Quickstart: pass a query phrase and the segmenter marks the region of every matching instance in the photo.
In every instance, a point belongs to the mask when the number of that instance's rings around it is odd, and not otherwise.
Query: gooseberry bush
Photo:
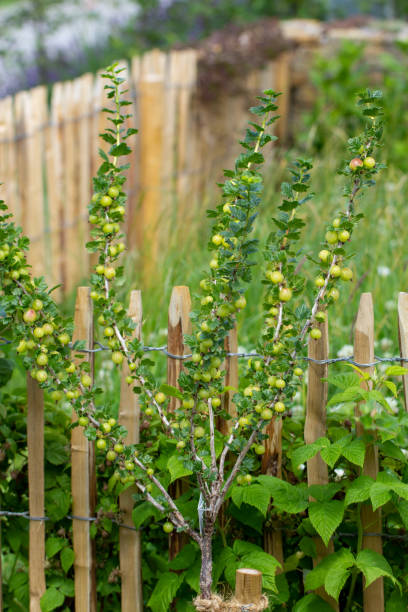
[[[226,171],[218,204],[207,213],[213,222],[208,246],[210,259],[191,318],[194,331],[184,339],[191,350],[175,388],[156,380],[140,340],[134,338],[134,325],[118,298],[116,281],[124,273],[120,258],[125,248],[120,227],[126,213],[125,174],[126,166],[119,161],[130,153],[128,141],[137,131],[126,127],[128,119],[121,72],[114,64],[103,74],[112,107],[105,109],[111,126],[100,136],[109,144],[108,154],[101,151],[102,163],[93,182],[94,192],[88,208],[92,239],[86,247],[98,257],[91,279],[96,318],[115,367],[127,362],[130,372],[127,382],[140,397],[141,407],[157,426],[150,430],[150,439],[134,446],[125,444],[126,431],[117,423],[99,397],[102,391],[94,384],[80,342],[72,345],[72,321],[62,316],[43,278],[32,280],[25,254],[30,244],[11,220],[5,204],[1,203],[0,231],[1,335],[12,338],[27,370],[55,401],[69,401],[79,417],[76,424],[114,467],[109,486],[116,494],[130,486],[136,486],[136,524],[153,515],[162,519],[165,534],[176,530],[191,537],[193,549],[200,551],[197,606],[212,599],[215,584],[223,571],[242,563],[265,570],[268,591],[276,591],[275,576],[279,563],[256,546],[239,540],[213,563],[213,542],[223,504],[231,497],[237,507],[245,504],[266,515],[273,497],[272,509],[296,514],[304,512],[309,503],[307,490],[266,475],[256,476],[264,449],[265,429],[288,415],[292,400],[304,377],[303,366],[307,341],[322,337],[318,324],[326,319],[328,307],[339,298],[342,285],[347,286],[353,278],[348,245],[362,215],[356,204],[367,188],[375,184],[374,177],[383,166],[375,158],[382,139],[382,97],[379,91],[364,91],[357,101],[365,124],[362,134],[347,141],[348,160],[338,169],[344,180],[343,207],[324,230],[317,255],[307,254],[315,273],[313,301],[306,299],[306,282],[300,263],[304,256],[301,246],[305,204],[309,201],[312,164],[308,159],[296,159],[290,169],[291,179],[281,185],[282,199],[273,220],[273,229],[263,246],[251,237],[262,199],[263,178],[261,172],[264,161],[263,151],[275,138],[271,133],[276,116],[278,93],[268,89],[258,99],[258,105],[251,109],[256,119],[249,124],[234,170]],[[235,325],[237,314],[246,309],[245,289],[252,276],[256,253],[263,250],[262,282],[264,286],[263,329],[256,347],[256,356],[248,361],[242,376],[245,385],[234,390],[224,385],[225,339]],[[341,516],[331,531],[312,508],[309,529],[316,529],[326,543],[342,520]],[[171,588],[156,595],[166,610],[183,579],[172,573]],[[189,491],[178,499],[172,497],[170,484],[181,477],[189,480]],[[314,492],[315,503],[325,509],[341,486],[327,494]],[[222,395],[232,391],[236,417],[223,410]],[[346,381],[355,391],[348,401],[361,400],[358,380]],[[310,448],[300,446],[296,456],[300,462],[312,456]],[[364,572],[364,559],[346,563],[346,580],[353,565]],[[227,422],[228,434],[222,434],[216,426],[219,418]],[[315,579],[310,588],[322,586],[325,574],[322,570]],[[347,441],[336,448],[337,458],[347,455]],[[312,449],[316,453],[336,442],[327,441]],[[337,599],[345,579],[338,589],[327,590]],[[169,408],[169,398],[177,398],[176,409]],[[380,383],[391,389],[391,380],[381,379]],[[291,503],[282,501],[285,495],[293,495]],[[377,574],[393,576],[387,569]],[[327,464],[334,466],[332,452]]]

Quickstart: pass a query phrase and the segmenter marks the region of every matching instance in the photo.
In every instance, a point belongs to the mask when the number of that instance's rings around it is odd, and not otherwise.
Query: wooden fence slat
[[[91,517],[95,511],[96,493],[96,480],[94,446],[85,436],[82,428],[78,426],[72,430],[71,439],[71,469],[72,511],[74,516]],[[90,538],[90,522],[85,520],[73,519],[73,544],[75,556],[74,566],[75,572],[75,612],[96,612],[96,591],[94,542]],[[93,348],[93,308],[89,287],[78,287],[75,308],[73,341],[84,340],[86,348]],[[87,357],[91,365],[91,374],[93,377],[93,354],[89,353]],[[73,421],[77,421],[77,414],[73,412]]]
[[[15,131],[13,111],[13,98],[10,96],[0,100],[0,183],[0,198],[4,199],[10,210],[13,214],[15,222],[21,224],[21,211],[18,204],[16,189],[16,152]]]
[[[399,334],[400,356],[404,359],[408,359],[408,293],[400,292],[398,296],[398,322]],[[404,398],[405,410],[408,411],[408,374],[402,377],[404,393]],[[401,364],[403,367],[408,368],[408,361],[402,361]]]
[[[46,87],[37,87],[29,91],[19,92],[15,98],[16,128],[16,136],[21,138],[18,142],[17,171],[19,195],[21,210],[21,221],[24,233],[30,238],[31,242],[28,260],[32,267],[34,277],[43,274],[49,275],[49,270],[44,269],[44,262],[46,262],[44,237],[45,233],[43,174],[43,154],[44,126],[47,116]]]
[[[126,526],[133,527],[132,512],[134,506],[133,495],[136,491],[136,487],[130,487],[120,495],[119,503],[122,516],[122,522],[125,527],[120,527],[119,534],[120,567],[121,579],[121,612],[143,612],[143,604],[141,562],[141,539],[140,532],[127,529]],[[140,414],[139,397],[133,391],[133,386],[128,384],[125,379],[131,373],[126,362],[122,369],[119,417],[119,423],[125,427],[127,431],[126,444],[135,444],[139,442],[140,431],[139,427],[140,421]],[[128,313],[129,317],[133,320],[136,325],[134,332],[136,338],[142,339],[142,300],[140,291],[131,291]]]
[[[191,202],[196,194],[192,193],[194,162],[195,134],[192,107],[192,100],[196,86],[197,72],[197,55],[195,50],[185,50],[178,52],[174,58],[177,63],[177,74],[175,84],[178,88],[177,105],[177,201],[179,227],[183,228],[187,220],[186,215],[191,219],[195,209]]]
[[[64,116],[64,91],[62,83],[56,83],[52,89],[50,116],[50,123],[46,132],[46,150],[45,154],[46,166],[47,202],[50,234],[51,264],[51,285],[64,284],[63,255],[63,208],[64,200],[63,177],[63,134],[62,123]],[[58,289],[54,295],[59,298],[62,294],[62,289]]]
[[[127,188],[128,198],[125,225],[126,223],[127,242],[129,249],[133,250],[137,247],[138,239],[139,223],[138,223],[140,191],[140,139],[139,135],[135,135],[127,142],[133,151],[127,159],[130,166],[129,176]],[[139,96],[139,89],[141,66],[141,61],[139,57],[134,57],[131,62],[130,69],[130,80],[129,85],[131,92],[131,98],[133,102],[131,109],[133,116],[132,123],[132,127],[140,129],[139,106],[138,102]]]
[[[306,416],[304,434],[305,443],[309,444],[326,435],[326,408],[328,393],[328,384],[321,381],[328,376],[328,364],[321,365],[309,362]],[[329,345],[328,322],[327,317],[325,322],[313,324],[323,333],[320,339],[309,338],[308,349],[308,356],[313,359],[322,360],[329,358]],[[323,485],[329,482],[327,465],[319,454],[307,461],[307,477],[309,486],[316,484]],[[314,538],[317,556],[313,561],[315,567],[325,556],[334,552],[334,548],[332,540],[326,548],[320,537]],[[330,603],[335,610],[339,609],[337,602],[327,594],[323,587],[315,591],[321,598]]]
[[[78,166],[83,160],[81,152],[78,146],[77,133],[75,90],[77,84],[73,81],[64,83],[64,104],[65,118],[63,126],[63,158],[64,180],[64,202],[63,209],[64,221],[64,265],[65,271],[64,288],[65,292],[70,292],[81,277],[83,262],[83,253],[84,247],[81,243],[78,228],[79,204],[79,193]],[[84,206],[81,211],[83,215],[87,214]]]
[[[45,512],[44,505],[44,405],[43,392],[28,372],[27,377],[27,433],[28,467],[29,509],[30,516],[43,517]],[[45,576],[45,521],[30,521],[29,528],[29,578],[30,612],[41,612],[40,599],[46,589]]]
[[[189,351],[184,342],[184,334],[191,334],[191,322],[189,316],[191,309],[191,300],[189,288],[186,286],[175,286],[172,291],[169,307],[168,316],[168,331],[167,350],[171,353],[177,355],[182,355]],[[178,387],[178,379],[184,363],[180,360],[168,357],[167,362],[167,384]],[[169,534],[169,558],[172,559],[179,553],[181,549],[186,543],[187,539],[184,534],[174,533]],[[176,480],[170,487],[170,492],[173,498],[179,497],[185,490],[184,484],[182,480]],[[176,398],[170,397],[168,412],[174,412],[180,404],[180,400]]]
[[[362,293],[359,306],[354,332],[354,360],[359,363],[370,363],[374,361],[374,315],[372,297],[371,293]],[[384,593],[383,578],[378,578],[364,590],[363,596],[364,602],[364,612],[384,612]],[[381,508],[373,512],[371,502],[362,504],[361,517],[363,532],[378,533],[382,532]],[[362,473],[376,479],[379,470],[378,455],[378,448],[374,443],[367,447]],[[382,540],[380,536],[363,536],[362,549],[369,549],[382,554]],[[357,421],[356,430],[357,436],[366,433],[361,423]],[[373,373],[373,368],[360,368],[369,373]],[[360,415],[358,406],[356,406],[356,417]],[[367,383],[362,381],[361,386],[368,388]]]
[[[142,56],[139,92],[140,142],[140,184],[142,201],[141,206],[141,220],[143,228],[143,245],[149,254],[147,269],[156,259],[158,244],[158,227],[160,216],[162,195],[161,190],[163,151],[163,142],[165,115],[165,77],[166,55],[160,51],[154,50]],[[149,274],[148,268],[145,275]]]

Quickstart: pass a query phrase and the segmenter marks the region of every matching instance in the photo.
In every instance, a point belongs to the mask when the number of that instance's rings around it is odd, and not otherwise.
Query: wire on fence
[[[41,517],[31,516],[28,511],[20,512],[16,512],[0,510],[0,517],[18,517],[33,521],[47,521],[51,520],[48,516]],[[376,532],[365,532],[363,536],[372,537],[381,537],[391,539],[408,540],[408,534],[393,534],[385,532],[378,533]],[[98,520],[102,517],[85,517],[74,515],[66,515],[64,518],[93,522]],[[138,531],[142,529],[138,529],[132,526],[126,525],[115,519],[108,519],[113,523],[130,530]],[[350,532],[335,532],[333,537],[356,537],[356,533]],[[278,527],[278,531],[294,531],[290,528]]]
[[[353,356],[347,357],[339,357],[320,360],[305,356],[301,356],[300,359],[319,365],[328,365],[336,363],[348,363],[357,367],[364,368],[373,367],[382,363],[404,362],[408,363],[408,359],[400,356],[390,357],[383,357],[375,356],[375,361],[368,363],[362,363],[355,361]],[[149,346],[143,346],[143,352],[160,352],[172,359],[181,360],[191,359],[192,354],[177,355],[169,352],[166,345],[157,347]],[[87,349],[83,348],[75,349],[71,343],[69,347],[79,353],[95,353],[103,351],[111,351],[111,349],[99,342],[94,343],[99,348]],[[265,356],[255,352],[227,352],[226,357],[249,358],[257,357],[262,358]],[[0,336],[0,345],[7,345],[12,342]]]
[[[16,512],[10,511],[0,510],[0,517],[18,517],[23,518],[27,520],[34,521],[47,521],[52,520],[48,516],[38,517],[30,515],[28,511],[20,512]],[[102,517],[86,517],[74,515],[67,515],[63,517],[71,520],[78,520],[90,522],[94,522],[100,519]],[[121,527],[136,531],[140,531],[136,527],[130,526],[123,523],[115,519],[110,518],[109,520],[113,523]]]

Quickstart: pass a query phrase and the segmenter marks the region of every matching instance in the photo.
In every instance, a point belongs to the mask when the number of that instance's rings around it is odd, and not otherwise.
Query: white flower
[[[382,338],[380,341],[380,346],[382,350],[382,351],[386,351],[390,349],[391,348],[393,343],[391,339],[387,338]]]
[[[390,275],[391,273],[391,271],[389,267],[385,266],[378,266],[377,268],[377,272],[380,277],[386,277]]]
[[[399,406],[398,401],[395,397],[391,396],[392,397],[387,397],[385,398],[390,407],[391,411],[397,414]]]
[[[346,344],[337,352],[337,356],[343,358],[351,357],[353,354],[353,350],[354,350],[352,345]]]

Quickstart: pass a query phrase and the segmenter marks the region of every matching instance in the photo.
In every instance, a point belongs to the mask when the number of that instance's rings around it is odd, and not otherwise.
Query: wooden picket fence
[[[71,440],[72,508],[72,519],[75,579],[75,608],[77,612],[96,612],[96,589],[95,570],[97,554],[90,536],[90,518],[94,517],[96,501],[96,482],[94,445],[84,437],[81,427],[73,428]],[[142,555],[140,533],[132,528],[133,491],[131,487],[120,496],[122,519],[119,535],[122,612],[143,612],[141,559]],[[43,517],[46,510],[44,503],[44,414],[43,395],[36,382],[28,375],[28,410],[27,423],[28,447],[29,516]],[[327,383],[322,381],[328,375],[328,366],[310,362],[304,436],[306,442],[311,443],[326,434]],[[45,590],[45,521],[30,521],[29,540],[29,564],[30,612],[40,612],[40,599]],[[173,287],[168,314],[168,352],[182,356],[188,350],[184,343],[184,334],[189,334],[191,301],[188,286]],[[374,359],[374,317],[371,293],[362,293],[354,327],[354,359],[360,363],[372,363]],[[138,443],[140,412],[138,398],[124,379],[129,373],[126,364],[123,368],[120,396],[119,422],[127,428],[127,443]],[[74,340],[84,340],[87,348],[93,348],[93,308],[89,287],[78,287],[74,323]],[[262,460],[262,472],[282,478],[281,419],[267,428],[266,452]],[[401,359],[408,359],[408,293],[399,293],[398,314]],[[384,612],[383,579],[377,579],[364,592],[364,612]],[[319,324],[322,334],[321,340],[310,340],[308,356],[316,360],[327,360],[329,356],[329,335],[327,322]],[[328,468],[318,454],[307,462],[308,485],[328,483]],[[264,548],[283,564],[282,530],[270,529],[264,532]],[[136,324],[135,337],[142,338],[142,300],[140,291],[132,291],[128,314]],[[368,504],[363,507],[362,523],[365,532],[381,533],[381,509],[373,512]],[[238,356],[227,357],[225,366],[227,385],[238,385]],[[378,471],[377,449],[373,446],[367,451],[363,472],[375,478]],[[176,387],[183,361],[168,358],[167,382]],[[182,535],[174,533],[169,536],[169,553],[172,559],[183,544]],[[382,541],[381,536],[364,536],[363,545],[381,553]],[[326,548],[320,538],[316,536],[317,563],[326,555],[333,552],[333,542]],[[228,352],[237,353],[237,335],[234,329],[225,343]],[[224,408],[231,414],[235,414],[231,394],[226,395]],[[337,605],[322,589],[317,592],[337,610]],[[408,375],[403,380],[406,409],[407,403]],[[94,353],[88,353],[92,376]],[[363,433],[359,423],[357,433]]]
[[[248,95],[224,97],[210,105],[204,105],[196,94],[198,53],[190,49],[165,53],[155,50],[133,59],[130,65],[121,62],[128,85],[129,112],[133,113],[132,126],[141,129],[131,144],[134,152],[126,159],[131,165],[126,186],[128,194],[128,210],[124,227],[130,248],[144,246],[152,257],[159,248],[161,239],[167,231],[166,219],[173,227],[189,223],[201,198],[222,174],[222,169],[230,166],[237,153],[237,142],[249,117],[248,108],[263,88],[272,87],[286,94],[282,97],[281,118],[276,127],[278,135],[286,134],[289,86],[288,54],[284,53],[242,81]],[[89,258],[84,246],[89,232],[86,208],[92,193],[92,179],[100,163],[98,148],[107,150],[108,146],[98,136],[108,124],[102,108],[108,106],[102,75],[86,74],[74,80],[54,84],[48,101],[47,88],[41,86],[0,100],[0,197],[6,201],[17,222],[32,242],[29,258],[35,275],[45,275],[50,286],[62,283],[62,294],[71,291],[88,274]]]

